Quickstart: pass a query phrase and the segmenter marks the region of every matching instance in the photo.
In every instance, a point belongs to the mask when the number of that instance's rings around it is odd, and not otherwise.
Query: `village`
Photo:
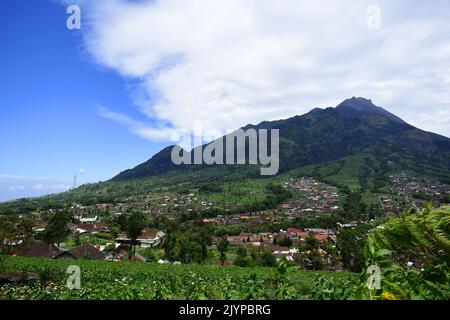
[[[150,221],[155,221],[161,218],[166,221],[176,221],[182,214],[187,215],[187,219],[195,219],[217,205],[197,192],[178,194],[168,194],[160,191],[142,196],[123,199],[117,203],[101,203],[85,206],[75,203],[67,209],[72,220],[65,225],[69,233],[66,240],[58,244],[46,244],[40,237],[48,226],[48,217],[54,213],[53,209],[31,212],[33,224],[31,241],[23,241],[19,239],[4,242],[2,247],[9,246],[13,255],[60,259],[86,259],[119,261],[149,261],[147,253],[152,249],[158,258],[150,260],[161,264],[182,263],[178,261],[169,261],[164,255],[164,241],[169,231],[153,227],[143,229],[134,244],[125,233],[117,228],[117,222],[138,210]],[[295,264],[313,250],[310,244],[315,243],[314,250],[328,265],[336,251],[337,234],[343,230],[367,223],[363,220],[337,223],[331,228],[309,227],[297,227],[294,222],[304,218],[332,217],[338,213],[341,207],[341,194],[336,187],[319,181],[311,177],[289,178],[281,184],[285,190],[295,191],[296,195],[273,209],[252,212],[236,213],[223,212],[201,218],[202,224],[224,235],[230,248],[230,256],[234,257],[238,248],[244,248],[252,252],[270,252],[278,262],[283,258]],[[425,200],[413,198],[418,194],[423,194],[435,200],[450,193],[448,186],[423,179],[409,178],[404,172],[392,177],[392,193],[388,195],[378,195],[378,200],[387,215],[399,215],[402,203],[409,202],[415,205],[425,206]],[[210,251],[217,251],[217,247],[223,237],[213,234]],[[213,257],[210,262],[217,265],[217,257]],[[228,261],[229,266],[234,261]]]
[[[131,240],[122,232],[112,241],[108,239],[111,229],[97,217],[91,218],[80,218],[80,223],[69,222],[66,226],[70,233],[68,240],[60,244],[48,244],[41,240],[21,241],[7,244],[14,246],[13,255],[15,256],[49,258],[56,259],[83,259],[119,261],[134,261],[147,262],[146,258],[138,252],[149,248],[161,250],[166,235],[163,231],[151,230],[143,230],[136,240],[137,251],[131,254]],[[308,237],[313,237],[321,244],[335,244],[336,236],[334,231],[317,228],[307,228],[303,230],[296,228],[289,228],[278,232],[268,232],[255,234],[247,233],[241,233],[235,236],[230,235],[226,237],[230,247],[244,247],[250,250],[268,251],[274,254],[277,262],[284,257],[289,261],[294,262],[296,258],[301,252],[295,246],[307,242]],[[45,231],[47,223],[39,222],[32,232],[37,235]],[[220,237],[213,237],[213,248],[219,243]],[[165,264],[171,262],[159,258],[158,263]],[[80,237],[84,239],[83,244],[80,243]],[[327,253],[322,250],[323,255]]]
[[[410,177],[404,171],[399,174],[390,176],[392,180],[392,193],[405,200],[408,204],[413,205],[419,208],[423,208],[427,202],[435,202],[437,207],[442,200],[448,200],[450,197],[450,186],[442,183],[423,178]]]

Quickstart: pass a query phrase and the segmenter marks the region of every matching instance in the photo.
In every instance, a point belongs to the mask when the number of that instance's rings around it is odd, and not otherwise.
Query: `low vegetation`
[[[280,266],[279,268],[268,268],[258,267],[250,268],[210,266],[202,265],[160,265],[148,263],[117,263],[105,261],[82,261],[52,260],[33,258],[5,257],[1,267],[2,272],[34,272],[40,274],[40,280],[30,283],[15,285],[5,284],[0,287],[0,299],[186,299],[190,300],[209,299],[310,299],[315,278],[323,276],[338,282],[356,280],[357,275],[349,273],[313,272]],[[68,267],[73,264],[80,266],[81,270],[81,290],[71,290],[66,287],[66,283],[69,276],[66,272]]]

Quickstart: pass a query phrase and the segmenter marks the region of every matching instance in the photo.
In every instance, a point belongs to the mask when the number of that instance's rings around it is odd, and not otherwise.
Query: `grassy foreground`
[[[154,300],[165,299],[186,299],[190,300],[207,299],[307,299],[311,298],[312,285],[317,278],[323,276],[330,280],[339,282],[356,279],[357,275],[344,272],[317,272],[300,270],[296,268],[290,269],[285,273],[273,268],[252,268],[226,267],[199,265],[160,265],[144,263],[120,263],[104,261],[77,261],[11,257],[3,257],[0,267],[0,272],[33,272],[39,274],[40,279],[34,282],[13,285],[9,284],[0,285],[0,299],[74,299],[101,300],[148,299]],[[66,286],[69,275],[66,269],[71,265],[79,266],[81,271],[81,289],[69,290]]]

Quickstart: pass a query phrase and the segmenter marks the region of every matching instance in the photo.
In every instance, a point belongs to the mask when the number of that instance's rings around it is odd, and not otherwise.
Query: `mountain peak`
[[[402,119],[380,107],[375,105],[372,100],[361,97],[354,97],[345,100],[336,107],[337,110],[346,110],[351,109],[356,110],[361,112],[375,114],[383,116],[394,122],[399,123],[406,123]]]
[[[377,107],[372,101],[372,100],[361,97],[352,97],[352,98],[344,100],[338,107],[343,106],[349,106],[358,109],[364,109],[377,108]]]

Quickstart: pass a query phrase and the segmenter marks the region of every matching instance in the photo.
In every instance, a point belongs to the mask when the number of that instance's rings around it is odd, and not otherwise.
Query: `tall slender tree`
[[[220,257],[221,265],[223,266],[226,260],[226,253],[228,250],[229,243],[226,236],[223,236],[218,246],[218,249],[220,253]]]
[[[143,214],[142,214],[138,212],[135,212],[131,214],[127,220],[126,227],[126,232],[127,236],[130,240],[133,248],[133,253],[135,253],[137,242],[137,238],[141,235],[142,231],[146,226],[146,220]]]

